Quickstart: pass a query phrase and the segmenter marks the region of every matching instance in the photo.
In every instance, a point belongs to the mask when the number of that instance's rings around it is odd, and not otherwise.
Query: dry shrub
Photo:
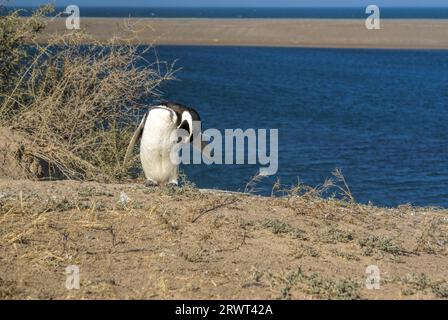
[[[154,56],[154,62],[147,61],[148,51],[154,49],[131,44],[133,33],[115,37],[106,43],[97,43],[87,35],[77,31],[55,36],[43,47],[34,41],[32,35],[26,39],[28,45],[15,47],[26,51],[26,59],[15,65],[22,70],[20,76],[11,78],[14,83],[14,87],[4,85],[1,89],[0,127],[6,127],[23,135],[22,147],[11,151],[23,170],[23,175],[29,178],[46,178],[50,177],[89,180],[111,181],[121,178],[125,172],[121,166],[125,151],[136,122],[136,116],[144,106],[144,101],[158,96],[158,89],[161,83],[172,78],[172,65],[163,64]],[[6,28],[1,24],[4,39],[11,39],[20,29],[12,27]],[[16,23],[20,25],[22,18],[9,16],[9,25]],[[41,17],[42,27],[45,22],[43,14],[30,18],[36,20]],[[38,166],[33,169],[28,164],[37,162]],[[128,164],[134,166],[136,158]],[[25,41],[25,36],[20,38],[19,42]]]
[[[1,5],[5,2],[0,1],[0,87],[1,91],[0,102],[1,102],[5,93],[9,92],[14,88],[17,81],[25,71],[27,64],[31,56],[26,47],[26,42],[32,42],[36,43],[36,35],[45,27],[45,23],[42,17],[54,10],[51,6],[43,6],[33,12],[32,16],[27,19],[20,19],[20,11],[18,10],[6,15],[6,9]]]

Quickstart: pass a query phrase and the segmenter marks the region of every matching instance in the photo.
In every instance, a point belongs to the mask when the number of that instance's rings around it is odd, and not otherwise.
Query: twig
[[[211,208],[207,209],[204,210],[199,213],[197,217],[195,217],[192,221],[192,223],[194,223],[203,216],[208,213],[215,210],[220,208],[237,202],[238,200],[238,198],[233,198],[235,197],[228,199],[227,200]]]

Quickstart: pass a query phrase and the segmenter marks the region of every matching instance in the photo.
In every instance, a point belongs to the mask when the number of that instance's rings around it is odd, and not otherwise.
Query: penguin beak
[[[201,152],[204,152],[204,149],[207,145],[208,144],[204,141],[201,141]]]

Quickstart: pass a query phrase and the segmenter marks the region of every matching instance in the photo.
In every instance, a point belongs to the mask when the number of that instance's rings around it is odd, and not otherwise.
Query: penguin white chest
[[[146,120],[141,141],[140,152],[141,161],[144,172],[147,179],[162,184],[176,181],[178,174],[178,166],[171,161],[171,150],[175,143],[171,138],[171,134],[176,128],[176,115],[165,109],[157,108],[150,111]]]

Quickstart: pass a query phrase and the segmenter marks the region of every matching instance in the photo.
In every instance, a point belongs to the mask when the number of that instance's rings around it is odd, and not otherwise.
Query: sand
[[[136,42],[144,44],[173,45],[224,45],[247,46],[314,47],[347,48],[407,48],[448,49],[448,20],[381,20],[381,30],[367,30],[364,20],[269,19],[149,19],[97,18],[81,18],[81,28],[94,36],[95,39],[103,41],[110,39],[114,34],[120,33],[124,25],[132,25],[136,32]],[[65,32],[65,19],[56,19],[51,22],[47,30],[47,34],[42,36],[43,41],[49,34],[56,32],[60,33]]]
[[[142,183],[104,184],[91,182],[57,181],[38,182],[25,180],[0,179],[0,299],[300,299],[435,299],[448,298],[447,266],[448,244],[448,223],[446,210],[405,206],[389,209],[321,199],[312,195],[278,198],[192,189],[145,188]],[[78,266],[80,273],[80,290],[67,290],[65,270],[70,265]],[[380,290],[371,290],[365,287],[366,269],[370,265],[377,265],[380,277]]]

